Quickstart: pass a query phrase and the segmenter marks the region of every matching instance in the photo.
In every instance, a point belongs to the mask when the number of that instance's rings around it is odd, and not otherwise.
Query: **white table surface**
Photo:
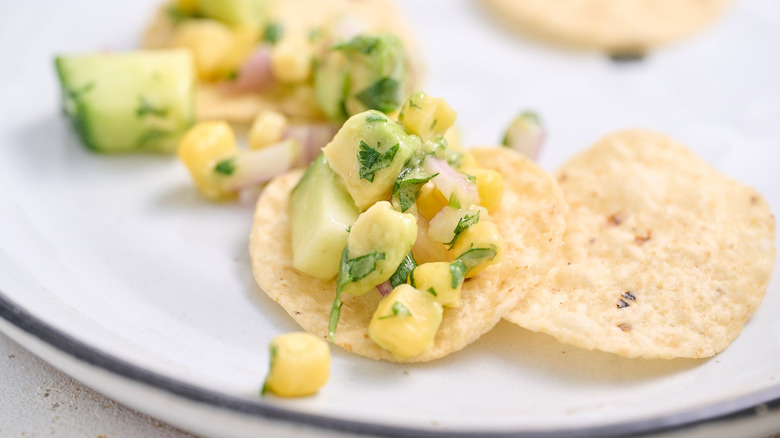
[[[102,395],[35,356],[0,332],[0,437],[20,437],[31,438],[47,436],[64,437],[116,438],[129,437],[160,438],[197,438],[190,433],[180,430],[152,417],[138,412]],[[780,438],[779,432],[766,438]]]
[[[194,436],[127,407],[101,395],[78,381],[66,375],[29,352],[5,335],[0,333],[0,437],[23,437],[27,438],[48,436],[59,437],[84,437],[107,438],[130,437],[161,438],[190,438]]]

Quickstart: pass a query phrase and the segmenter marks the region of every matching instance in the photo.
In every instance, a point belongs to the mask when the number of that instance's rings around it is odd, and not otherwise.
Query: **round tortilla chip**
[[[483,0],[497,15],[528,32],[547,39],[568,45],[598,49],[618,53],[640,53],[647,49],[677,40],[705,27],[716,19],[730,2],[730,0]]]
[[[761,302],[771,277],[775,258],[775,220],[766,201],[757,191],[718,172],[682,145],[664,135],[647,131],[625,131],[608,136],[564,165],[557,173],[569,207],[562,257],[549,274],[543,287],[534,294],[527,294],[505,318],[528,329],[548,333],[563,342],[587,349],[598,349],[629,357],[660,358],[700,358],[712,356],[723,350],[734,340]]]
[[[483,273],[465,282],[462,289],[462,304],[459,308],[445,309],[443,320],[431,349],[405,362],[429,361],[459,350],[475,340],[494,326],[517,302],[520,297],[539,283],[558,256],[562,239],[566,209],[563,194],[553,177],[529,160],[505,148],[482,148],[471,150],[480,165],[496,169],[504,175],[505,193],[500,211],[492,216],[505,241],[505,253],[503,261],[486,269]],[[293,268],[290,238],[289,193],[302,175],[297,170],[278,177],[267,186],[258,201],[250,241],[250,250],[254,275],[259,286],[278,303],[307,331],[327,339],[329,315],[336,291],[336,280],[323,281],[301,273]],[[374,343],[368,336],[368,324],[380,299],[379,293],[368,293],[358,297],[342,294],[343,305],[339,324],[335,336],[335,343],[347,350],[370,358],[396,361],[391,354]]]

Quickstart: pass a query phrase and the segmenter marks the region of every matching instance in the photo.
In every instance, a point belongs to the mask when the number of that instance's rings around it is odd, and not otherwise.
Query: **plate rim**
[[[37,317],[34,313],[13,301],[4,291],[0,289],[0,317],[24,332],[40,340],[47,346],[87,364],[139,384],[151,387],[192,402],[201,403],[213,408],[246,415],[253,419],[281,421],[291,426],[303,425],[327,431],[379,436],[434,438],[478,436],[492,438],[514,437],[518,438],[549,437],[594,438],[645,435],[649,433],[670,433],[718,422],[747,420],[772,413],[780,413],[780,385],[724,401],[717,402],[667,415],[604,425],[573,429],[559,429],[475,430],[433,429],[395,426],[300,412],[262,402],[260,398],[256,401],[252,401],[192,384],[148,369],[105,352]],[[100,392],[101,386],[83,379]],[[154,412],[146,412],[150,415],[157,416]]]

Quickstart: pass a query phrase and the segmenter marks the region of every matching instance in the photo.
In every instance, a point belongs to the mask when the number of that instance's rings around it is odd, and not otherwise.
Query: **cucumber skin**
[[[99,152],[100,148],[96,146],[88,128],[88,124],[84,118],[77,115],[83,114],[86,110],[80,100],[73,96],[73,91],[66,88],[67,79],[66,66],[66,61],[63,57],[59,56],[55,58],[55,63],[57,74],[61,88],[63,103],[63,113],[70,118],[75,129],[85,146],[92,151]]]
[[[195,121],[195,74],[190,53],[181,50],[158,50],[119,53],[57,56],[54,61],[61,88],[64,112],[71,120],[75,130],[88,150],[103,153],[145,152],[171,153],[176,150],[180,138]],[[142,121],[139,112],[140,99],[157,99],[168,108],[171,114]],[[150,81],[150,73],[164,77],[163,84],[172,85],[169,90]],[[134,72],[139,78],[133,78]]]

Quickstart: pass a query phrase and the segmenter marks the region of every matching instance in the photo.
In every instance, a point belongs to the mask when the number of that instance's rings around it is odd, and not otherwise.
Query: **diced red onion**
[[[480,199],[476,184],[470,180],[453,168],[445,161],[430,155],[423,160],[423,168],[427,171],[433,174],[439,174],[431,179],[432,182],[441,193],[449,200],[454,194],[461,206],[466,207],[472,205],[479,204]]]
[[[224,188],[228,191],[235,192],[259,185],[288,170],[299,160],[300,148],[297,141],[293,139],[286,139],[274,145],[255,150],[248,150],[238,156],[235,163],[236,171],[224,180]]]
[[[270,47],[265,44],[258,47],[246,60],[238,70],[236,78],[229,82],[224,84],[224,91],[230,93],[244,93],[263,90],[273,84],[274,80],[271,63]]]
[[[337,128],[330,124],[323,123],[319,124],[297,125],[290,125],[286,127],[283,133],[283,138],[295,139],[301,147],[301,152],[298,159],[293,166],[306,166],[320,154],[322,148],[330,142],[337,132]]]
[[[377,286],[376,287],[382,297],[386,296],[387,295],[391,292],[392,292],[393,288],[390,280],[388,280]]]
[[[512,121],[507,130],[504,141],[506,146],[534,160],[537,159],[546,135],[545,128],[541,125],[537,116],[531,113],[523,113]]]

